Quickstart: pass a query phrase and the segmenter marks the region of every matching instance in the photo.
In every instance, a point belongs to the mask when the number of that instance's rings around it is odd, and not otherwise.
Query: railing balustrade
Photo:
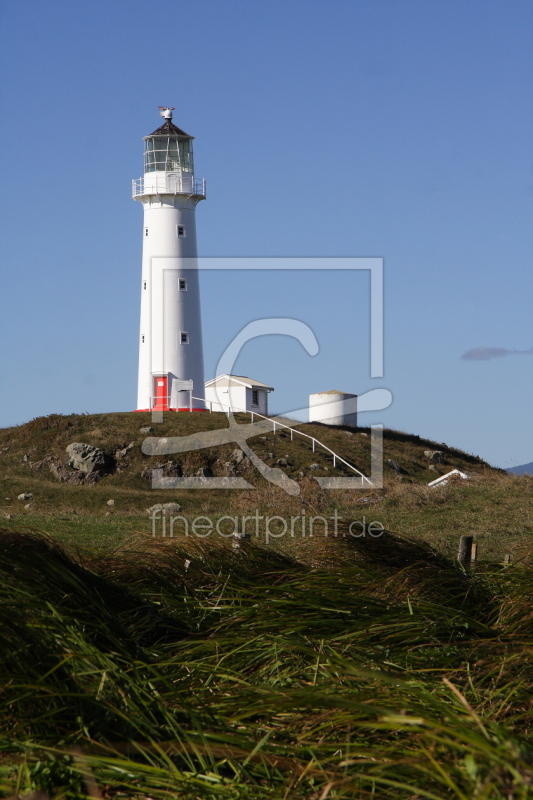
[[[316,453],[316,446],[318,445],[331,454],[333,458],[333,466],[335,469],[339,461],[358,475],[372,487],[372,482],[360,471],[344,459],[338,455],[329,447],[314,437],[296,429],[277,420],[247,409],[239,409],[231,406],[227,406],[217,401],[215,405],[229,410],[222,412],[228,414],[233,412],[250,414],[252,425],[256,416],[273,424],[273,433],[276,433],[277,428],[283,428],[289,430],[292,442],[294,433],[300,436],[311,440],[312,446],[312,451]],[[151,402],[151,410],[156,411],[162,411],[167,410],[170,402],[170,395],[150,398]],[[189,397],[189,411],[192,411],[192,401],[197,400],[206,404],[209,408],[209,412],[212,413],[213,407],[213,401],[209,401],[204,398],[195,397],[191,394]],[[161,403],[166,400],[166,408],[161,407]]]
[[[247,409],[239,409],[231,406],[227,406],[217,401],[215,405],[224,408],[228,408],[223,413],[229,414],[230,412],[250,414],[252,425],[255,416],[272,423],[274,435],[277,427],[289,430],[291,435],[291,440],[293,440],[293,433],[311,440],[313,452],[316,452],[316,445],[318,445],[331,454],[333,458],[333,465],[335,469],[338,461],[343,464],[358,475],[372,487],[372,482],[361,472],[344,459],[338,455],[330,448],[326,445],[310,435],[296,429],[277,420]],[[209,405],[209,411],[212,412],[213,402],[193,396],[191,400],[198,400]]]
[[[168,175],[150,177],[146,179],[143,177],[132,181],[132,194],[133,198],[145,195],[182,194],[205,198],[206,194],[206,183],[205,179],[196,179],[191,176],[166,174]]]

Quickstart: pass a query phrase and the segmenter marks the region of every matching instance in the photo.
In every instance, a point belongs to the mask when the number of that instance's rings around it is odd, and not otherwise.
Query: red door
[[[167,376],[158,376],[154,378],[154,399],[153,410],[168,410],[168,380]]]

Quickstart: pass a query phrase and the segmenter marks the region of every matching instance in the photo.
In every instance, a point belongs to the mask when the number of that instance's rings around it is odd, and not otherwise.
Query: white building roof
[[[262,389],[268,391],[274,391],[274,387],[269,386],[263,383],[250,378],[249,377],[224,374],[204,383],[206,387],[218,384],[222,386],[241,385],[251,389]]]
[[[431,487],[439,485],[445,485],[451,477],[456,476],[462,479],[469,479],[469,475],[463,472],[458,469],[454,469],[444,475],[440,476],[436,479],[427,484],[427,485]]]

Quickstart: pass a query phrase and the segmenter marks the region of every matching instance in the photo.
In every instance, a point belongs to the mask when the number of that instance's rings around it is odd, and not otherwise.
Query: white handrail
[[[241,410],[223,404],[217,401],[217,404],[237,413],[247,413],[251,415],[251,420],[253,425],[254,415],[260,417],[265,420],[272,423],[274,434],[277,426],[291,431],[291,439],[292,441],[294,431],[301,436],[312,440],[312,444],[313,452],[315,452],[315,445],[317,444],[332,454],[334,467],[335,469],[337,460],[344,464],[362,478],[363,481],[367,481],[371,487],[373,483],[361,472],[350,464],[344,459],[338,455],[326,445],[308,434],[302,432],[273,418],[267,417],[255,411],[245,409]],[[205,403],[209,403],[209,410],[212,411],[212,401],[208,401],[204,398],[200,398],[192,396],[191,399],[198,400]]]

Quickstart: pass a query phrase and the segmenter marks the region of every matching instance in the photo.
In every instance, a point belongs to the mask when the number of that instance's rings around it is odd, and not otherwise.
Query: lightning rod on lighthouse
[[[144,210],[138,388],[137,410],[156,410],[205,409],[204,403],[194,398],[204,398],[204,374],[195,218],[196,204],[205,197],[205,181],[194,177],[192,137],[172,123],[172,107],[159,107],[164,123],[151,134],[145,137],[144,177],[133,181],[133,198],[141,202]]]

